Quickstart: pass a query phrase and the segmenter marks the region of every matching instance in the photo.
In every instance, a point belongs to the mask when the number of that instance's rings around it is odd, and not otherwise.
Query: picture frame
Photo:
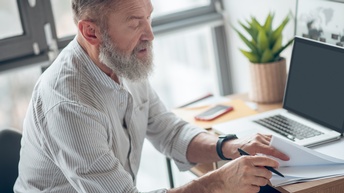
[[[333,44],[339,46],[344,47],[344,0],[331,1],[329,0],[298,0],[297,3],[296,19],[296,23],[295,34],[299,36]]]

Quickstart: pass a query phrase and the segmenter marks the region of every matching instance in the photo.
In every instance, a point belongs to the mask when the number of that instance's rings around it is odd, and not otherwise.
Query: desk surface
[[[344,192],[344,177],[337,177],[333,178],[326,179],[294,184],[277,187],[276,189],[283,193],[309,193],[313,192],[320,193],[340,193]],[[215,164],[200,164],[190,170],[198,176],[202,176],[206,173],[215,169]],[[257,104],[257,112],[263,112],[274,109],[283,107],[281,103],[277,103],[273,104]],[[234,100],[235,99],[240,99],[245,101],[249,101],[247,94],[237,94],[235,95],[230,95],[229,98]],[[344,140],[340,140],[340,141],[330,144],[333,148],[337,147],[339,143],[344,145]],[[323,147],[319,146],[315,148],[320,151],[321,151]],[[343,155],[344,157],[344,152]]]

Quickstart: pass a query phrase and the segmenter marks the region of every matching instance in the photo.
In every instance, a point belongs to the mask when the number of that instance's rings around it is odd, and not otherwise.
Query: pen
[[[265,168],[274,173],[282,177],[283,177],[285,176],[273,168],[269,166],[264,166]],[[241,156],[242,155],[251,155],[249,154],[243,150],[239,148],[238,149],[238,150]]]

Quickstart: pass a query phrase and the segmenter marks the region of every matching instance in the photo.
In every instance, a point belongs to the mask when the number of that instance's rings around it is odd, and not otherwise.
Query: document
[[[297,182],[309,181],[311,180],[327,178],[336,176],[340,176],[344,175],[344,160],[326,155],[305,147],[296,144],[290,141],[283,139],[279,137],[273,136],[270,145],[289,156],[291,160],[287,161],[277,160],[281,166],[277,170],[285,176],[285,178],[279,177],[281,176],[274,175],[270,181],[273,186],[280,186]]]

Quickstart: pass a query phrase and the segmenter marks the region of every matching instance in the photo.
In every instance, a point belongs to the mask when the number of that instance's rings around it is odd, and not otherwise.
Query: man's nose
[[[153,30],[151,25],[151,21],[149,21],[151,20],[147,21],[146,26],[144,30],[144,32],[142,36],[142,40],[151,41],[155,40],[154,39],[154,35]]]

